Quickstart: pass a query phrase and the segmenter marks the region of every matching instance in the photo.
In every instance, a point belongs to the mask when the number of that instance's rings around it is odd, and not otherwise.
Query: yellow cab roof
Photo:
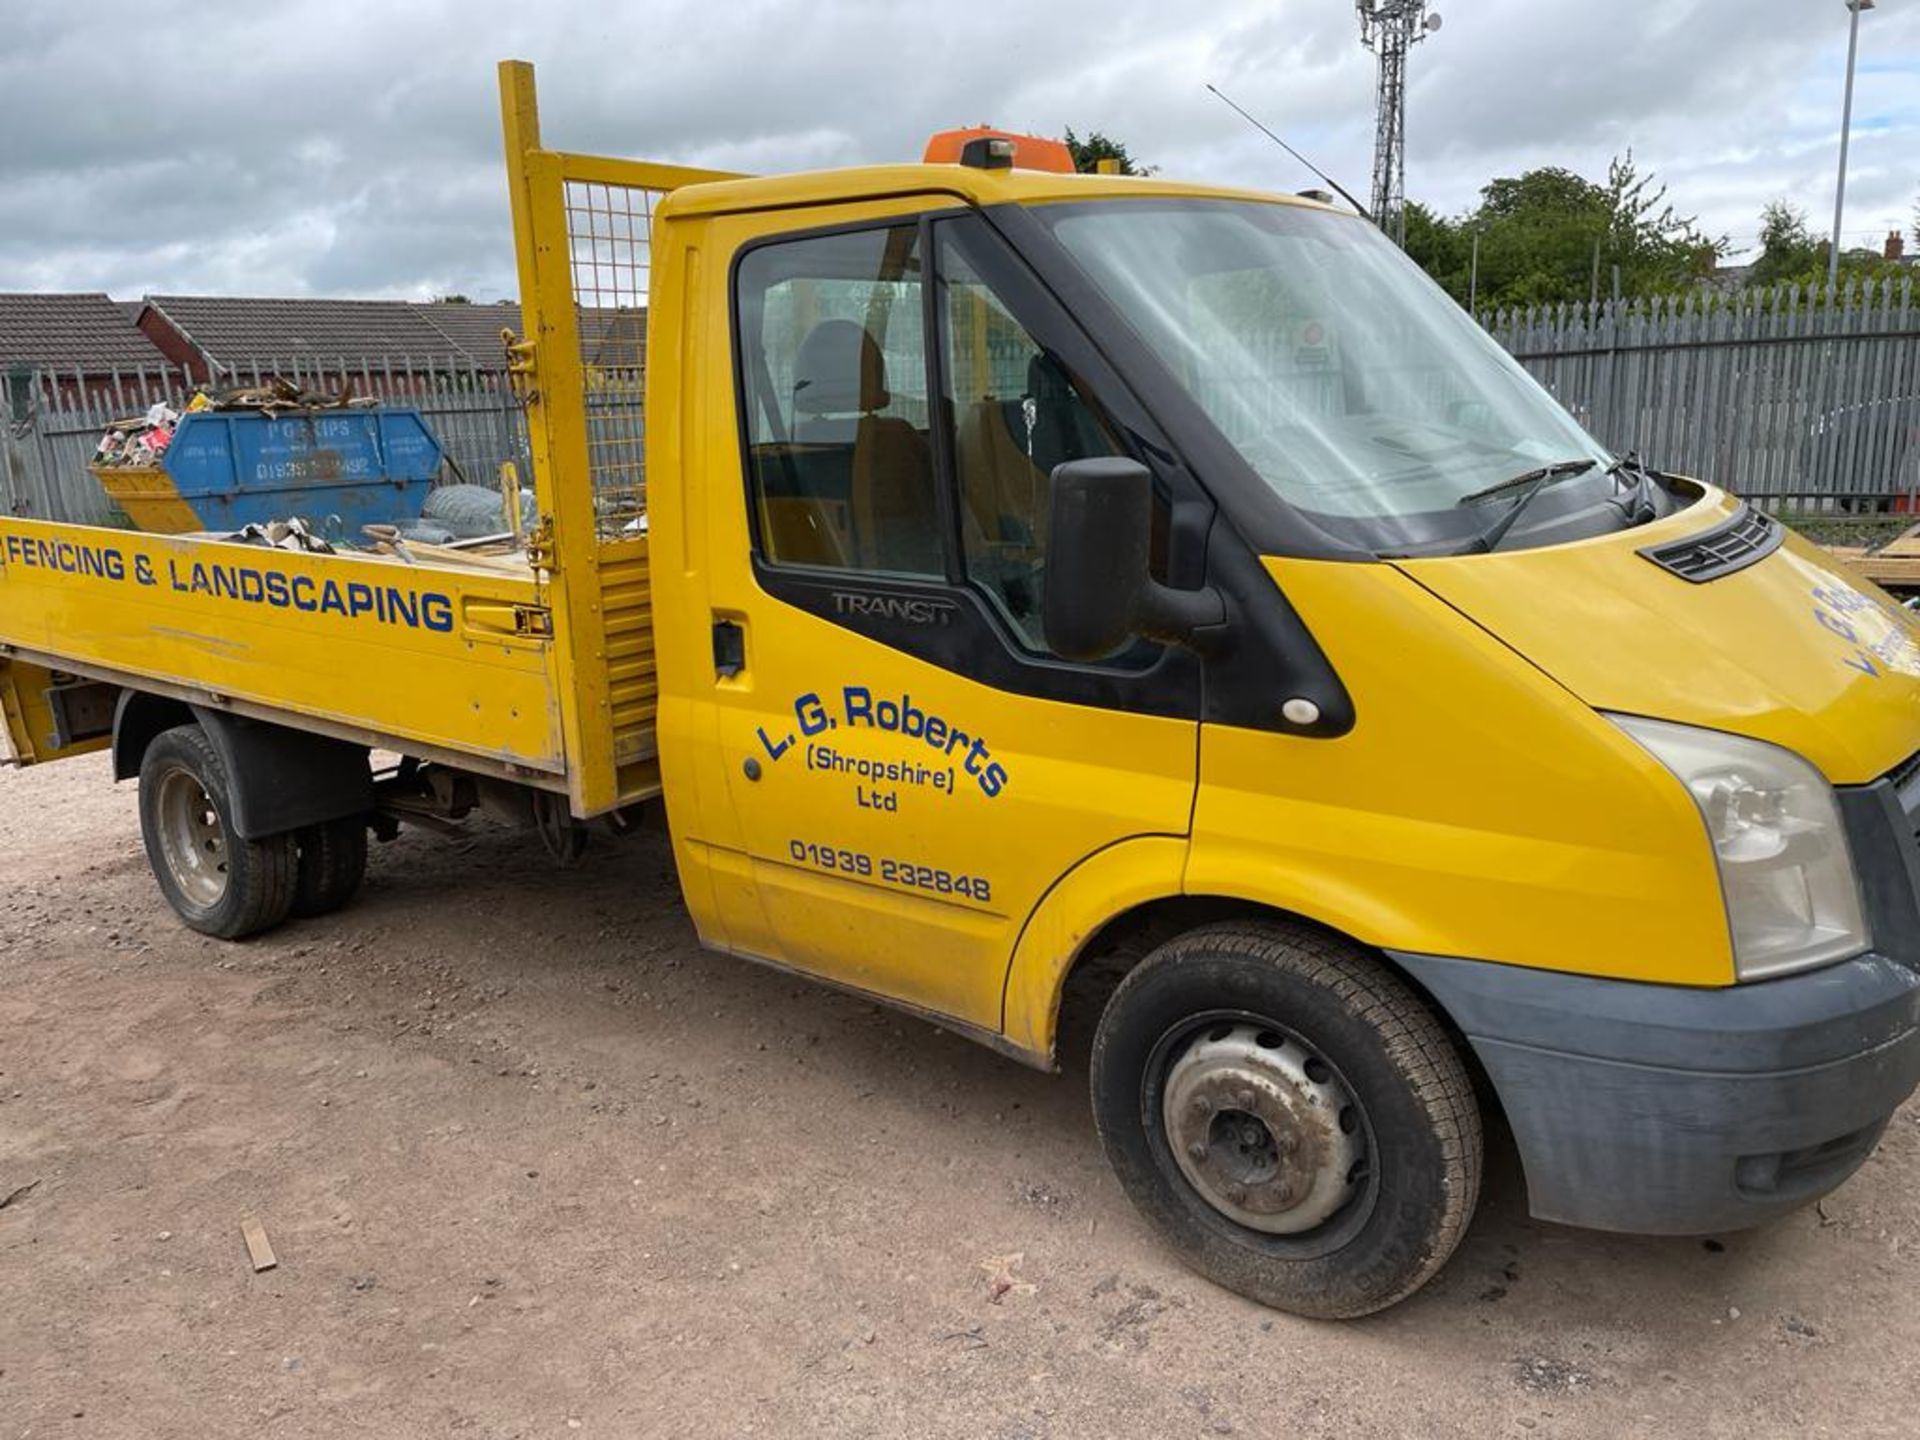
[[[660,218],[806,206],[920,194],[947,195],[962,203],[983,206],[1006,203],[1041,203],[1139,197],[1196,197],[1276,203],[1347,213],[1305,198],[1237,188],[1155,178],[1097,174],[1073,174],[1013,168],[993,170],[955,164],[894,164],[731,179],[686,185],[672,191],[660,207]]]

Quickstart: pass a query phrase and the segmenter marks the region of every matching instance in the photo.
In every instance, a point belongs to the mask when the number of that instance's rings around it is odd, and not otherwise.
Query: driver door
[[[1144,644],[1108,665],[1073,665],[1048,652],[1042,619],[1051,466],[1084,455],[1134,450],[1136,439],[1099,395],[1099,358],[977,215],[946,219],[886,218],[746,244],[733,262],[732,320],[741,449],[711,468],[707,602],[716,637],[710,742],[700,750],[701,788],[725,789],[730,813],[692,820],[745,924],[729,926],[732,946],[998,1032],[1006,968],[1023,925],[1047,890],[1094,852],[1136,836],[1185,836],[1194,799],[1199,671],[1189,655]]]

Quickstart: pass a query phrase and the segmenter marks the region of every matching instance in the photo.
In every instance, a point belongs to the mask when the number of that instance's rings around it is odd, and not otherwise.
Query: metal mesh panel
[[[586,404],[589,471],[602,535],[614,536],[636,528],[645,504],[644,449],[645,349],[652,209],[658,192],[641,187],[571,180],[565,183],[565,205]]]

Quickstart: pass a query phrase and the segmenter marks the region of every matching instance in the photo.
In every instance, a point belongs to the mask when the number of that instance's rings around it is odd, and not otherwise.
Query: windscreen
[[[1035,213],[1267,484],[1329,532],[1376,550],[1442,545],[1475,532],[1496,512],[1469,497],[1540,467],[1591,459],[1597,482],[1610,457],[1516,362],[1372,225],[1353,217],[1292,205],[1230,200],[1150,199],[1036,207]]]

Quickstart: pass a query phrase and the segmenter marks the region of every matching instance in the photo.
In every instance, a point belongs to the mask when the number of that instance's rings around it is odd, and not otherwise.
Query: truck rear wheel
[[[293,917],[308,918],[326,914],[346,906],[357,892],[364,874],[368,852],[367,825],[363,817],[354,816],[304,828],[296,832],[297,865],[294,895],[290,912]]]
[[[213,744],[199,725],[184,725],[162,732],[147,748],[139,771],[139,806],[143,838],[150,864],[168,901],[188,927],[219,938],[236,939],[273,927],[286,917],[293,900],[296,865],[295,839],[290,833],[253,841],[240,839],[232,827],[231,780]]]
[[[1227,1288],[1282,1310],[1317,1318],[1352,1318],[1385,1308],[1413,1293],[1441,1268],[1464,1234],[1477,1202],[1482,1150],[1480,1118],[1468,1073],[1442,1026],[1405,984],[1357,946],[1303,927],[1233,922],[1195,931],[1159,947],[1127,975],[1107,1003],[1092,1049],[1092,1097],[1102,1143],[1129,1197],[1192,1269]]]

